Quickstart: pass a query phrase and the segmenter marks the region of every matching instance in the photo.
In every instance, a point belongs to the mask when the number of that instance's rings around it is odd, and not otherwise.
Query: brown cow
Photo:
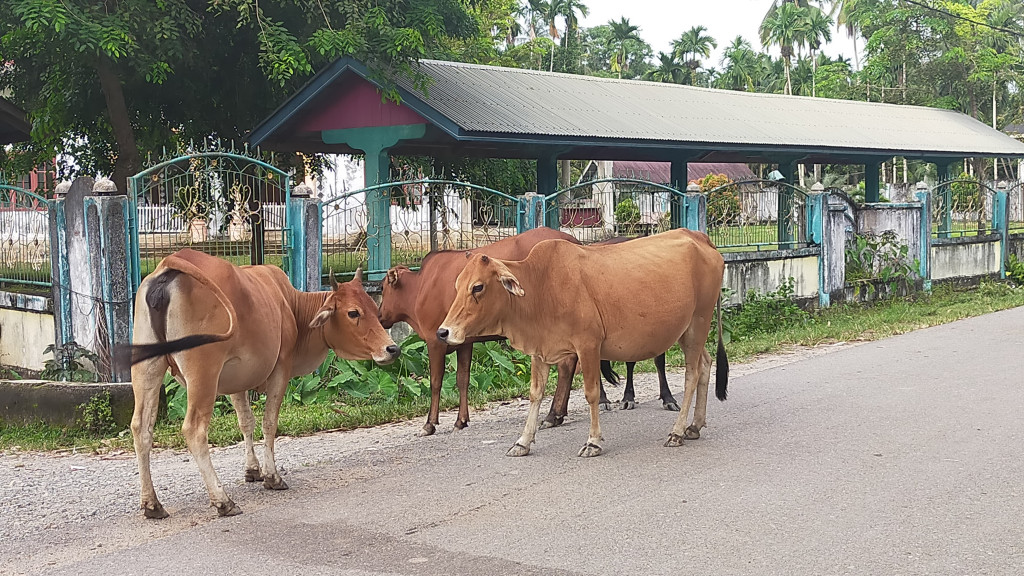
[[[453,351],[457,353],[456,384],[461,398],[455,429],[463,429],[469,423],[468,398],[469,374],[473,342],[503,339],[485,334],[461,343],[457,346],[451,346],[437,339],[437,330],[455,298],[455,279],[465,266],[467,261],[463,251],[430,252],[423,261],[419,273],[402,266],[389,270],[383,283],[380,307],[380,320],[385,329],[400,321],[407,322],[427,345],[430,375],[431,403],[426,422],[419,436],[434,435],[439,419],[440,396],[445,366],[445,356]],[[571,242],[577,242],[572,236],[550,228],[542,227],[500,240],[476,251],[496,258],[523,259],[537,243],[549,239],[561,239]],[[559,390],[565,389],[566,402],[575,366],[574,362],[559,370]],[[565,411],[556,416],[554,403],[549,418],[551,426],[560,424]]]
[[[274,461],[274,443],[280,406],[290,378],[311,372],[324,361],[330,348],[345,359],[372,359],[380,363],[391,363],[401,352],[378,321],[375,304],[363,290],[359,270],[353,281],[339,285],[332,276],[332,291],[307,293],[293,289],[282,269],[272,266],[235,266],[230,262],[192,250],[183,250],[165,258],[142,283],[136,299],[132,353],[132,378],[135,406],[131,427],[138,461],[141,486],[141,506],[147,518],[163,518],[168,515],[155,494],[149,465],[153,429],[165,374],[168,369],[187,387],[187,409],[182,429],[188,448],[197,462],[212,503],[222,517],[242,512],[222,488],[209,456],[207,431],[217,395],[230,395],[246,445],[245,481],[262,481],[267,489],[287,489]],[[267,394],[262,426],[266,446],[262,470],[253,448],[254,417],[248,399],[249,389]]]
[[[600,359],[635,361],[656,356],[678,341],[686,359],[684,396],[679,415],[665,446],[680,446],[684,438],[698,438],[706,418],[706,403],[711,361],[705,344],[719,297],[724,271],[724,260],[706,234],[680,229],[611,246],[581,246],[558,240],[540,242],[523,261],[503,261],[480,254],[472,255],[456,282],[457,297],[438,331],[438,338],[454,345],[481,334],[500,334],[509,338],[510,345],[532,356],[531,405],[524,432],[507,455],[526,456],[535,437],[549,366],[575,354],[583,371],[585,396],[590,406],[591,423],[588,440],[578,454],[585,457],[600,455],[599,393]],[[725,400],[728,368],[719,321],[716,390],[718,398]],[[688,410],[696,395],[693,422],[687,427]]]

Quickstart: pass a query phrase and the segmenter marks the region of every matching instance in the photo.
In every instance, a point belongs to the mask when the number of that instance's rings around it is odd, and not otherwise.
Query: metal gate
[[[708,233],[714,243],[724,251],[732,251],[794,249],[820,243],[820,239],[814,238],[814,227],[809,219],[820,216],[820,212],[809,210],[808,193],[795,185],[780,181],[755,179],[728,183],[707,191],[707,221]]]
[[[946,238],[984,235],[997,232],[997,226],[993,217],[996,191],[979,180],[968,178],[957,178],[937,183],[932,192],[932,238]]]
[[[166,160],[128,179],[129,197],[133,208],[129,210],[132,259],[133,292],[137,290],[142,278],[152,271],[163,257],[183,248],[189,247],[224,258],[236,264],[272,264],[287,269],[286,261],[289,232],[286,214],[291,191],[290,178],[285,172],[257,158],[233,152],[203,151]]]
[[[49,222],[50,202],[44,198],[25,189],[9,185],[0,184],[0,286],[5,284],[36,286],[43,288],[52,287]]]
[[[479,247],[516,234],[521,228],[521,200],[499,191],[470,183],[450,180],[418,179],[381,184],[349,192],[322,201],[322,225],[323,275],[332,270],[341,277],[349,276],[360,266],[372,278],[384,273],[393,265],[417,267],[428,252],[438,250],[465,250]]]

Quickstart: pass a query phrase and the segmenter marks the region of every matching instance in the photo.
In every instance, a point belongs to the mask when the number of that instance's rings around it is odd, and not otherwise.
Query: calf
[[[680,446],[685,438],[697,438],[706,421],[706,405],[711,359],[705,347],[724,274],[724,260],[706,234],[680,229],[615,245],[585,247],[557,239],[538,243],[523,261],[505,261],[475,253],[456,280],[456,297],[436,337],[454,346],[481,334],[499,334],[508,338],[511,345],[532,357],[530,409],[523,434],[507,454],[514,457],[528,454],[538,426],[539,412],[550,365],[576,355],[582,368],[585,394],[590,408],[591,423],[588,440],[578,453],[586,457],[600,455],[602,438],[599,421],[600,360],[636,361],[657,356],[678,341],[686,360],[684,398],[679,415],[665,445]],[[716,392],[720,400],[726,398],[728,366],[719,321]],[[693,421],[687,426],[689,408],[696,399]]]

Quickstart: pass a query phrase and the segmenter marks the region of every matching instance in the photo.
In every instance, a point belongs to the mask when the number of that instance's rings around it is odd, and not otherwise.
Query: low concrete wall
[[[922,208],[920,203],[874,203],[864,205],[857,210],[857,233],[879,235],[888,231],[894,232],[901,242],[908,246],[907,262],[912,264],[921,254],[921,222]]]
[[[52,311],[52,304],[49,298],[0,291],[0,365],[37,371],[42,370],[45,361],[53,356],[43,354],[44,348],[55,343],[54,317]]]
[[[1013,234],[1009,236],[1007,258],[1011,254],[1016,255],[1018,261],[1024,262],[1024,234]]]
[[[110,392],[112,416],[117,426],[129,426],[134,406],[134,400],[131,385],[123,383],[69,383],[32,380],[0,380],[0,421],[18,424],[29,424],[41,421],[54,426],[74,427],[81,418],[80,406],[87,403],[94,397],[105,392]]]
[[[936,281],[947,279],[998,275],[1000,270],[1001,247],[998,235],[988,235],[984,236],[943,239],[933,239],[930,252],[931,264],[931,279]]]
[[[726,263],[724,286],[735,292],[727,305],[740,304],[747,292],[752,290],[760,294],[774,291],[791,276],[794,280],[795,299],[800,300],[817,299],[819,280],[818,248],[802,248],[804,249],[757,252],[723,253]]]

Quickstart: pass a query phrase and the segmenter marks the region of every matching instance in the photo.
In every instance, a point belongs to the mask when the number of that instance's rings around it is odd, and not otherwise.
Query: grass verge
[[[867,305],[844,304],[816,313],[801,325],[770,333],[734,339],[727,345],[730,361],[736,363],[750,360],[756,355],[774,352],[795,346],[812,346],[847,341],[870,341],[987,313],[1024,305],[1024,288],[1004,283],[987,282],[972,288],[960,288],[950,285],[939,286],[930,294],[917,294],[907,299],[893,300]],[[278,435],[297,436],[328,430],[346,430],[423,417],[429,408],[429,398],[385,400],[371,397],[366,399],[350,398],[334,403],[303,406],[287,404],[281,408]],[[80,430],[69,430],[41,425],[13,426],[0,423],[0,450],[41,450],[74,449],[82,451],[132,450],[131,432],[125,430],[108,437],[99,437]],[[228,445],[242,440],[235,415],[227,415],[213,417],[210,428],[210,442],[215,445]],[[506,387],[495,387],[483,392],[472,392],[470,404],[479,408],[489,402],[502,401],[528,395],[528,382]],[[184,444],[180,431],[180,422],[159,422],[155,431],[155,442],[162,447],[184,448]],[[442,396],[442,411],[458,405],[457,393],[446,391]],[[678,367],[683,365],[682,353],[675,346],[668,354],[667,365]],[[647,361],[638,365],[641,371],[654,371],[653,362]],[[258,402],[254,408],[258,420],[263,408]]]

